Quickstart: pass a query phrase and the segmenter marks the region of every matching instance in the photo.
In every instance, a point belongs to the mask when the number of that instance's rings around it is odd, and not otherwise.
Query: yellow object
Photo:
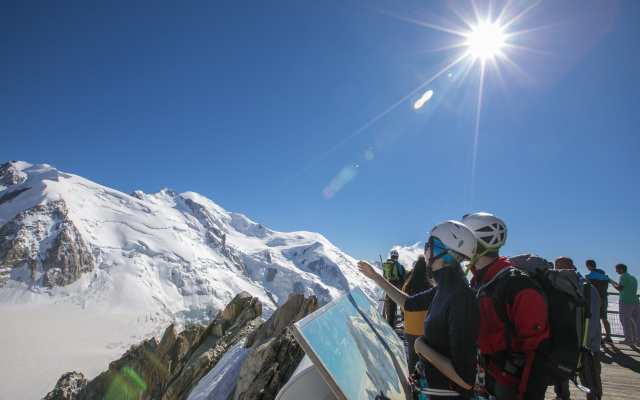
[[[403,310],[404,316],[404,329],[405,333],[418,336],[424,336],[424,320],[427,314],[427,311],[411,312],[407,312]]]

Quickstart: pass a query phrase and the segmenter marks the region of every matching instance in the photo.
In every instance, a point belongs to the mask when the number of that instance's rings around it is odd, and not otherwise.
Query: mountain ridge
[[[0,336],[7,339],[0,349],[9,358],[20,358],[18,347],[23,344],[36,353],[45,351],[53,361],[43,366],[25,357],[23,369],[0,366],[0,375],[5,375],[15,391],[0,394],[0,398],[31,398],[18,393],[41,384],[40,394],[50,389],[63,372],[82,369],[89,378],[103,371],[105,365],[143,337],[156,336],[172,323],[183,327],[210,320],[239,293],[245,291],[260,299],[264,306],[263,314],[266,319],[293,293],[317,297],[321,307],[345,291],[359,285],[371,299],[379,300],[380,294],[374,283],[358,273],[355,260],[341,251],[320,234],[311,232],[275,232],[239,213],[227,211],[208,198],[191,191],[179,194],[167,187],[151,195],[136,191],[129,195],[72,174],[64,173],[49,165],[14,161],[0,165],[0,230],[12,228],[12,234],[0,237],[0,290],[0,317],[8,323],[0,331]],[[37,379],[25,380],[33,368],[42,370]],[[46,342],[37,332],[46,332]]]
[[[156,263],[157,271],[170,287],[165,291],[178,291],[181,296],[206,296],[222,289],[205,285],[206,277],[199,273],[201,269],[214,267],[231,272],[245,278],[243,284],[256,283],[265,289],[257,294],[264,301],[268,316],[275,308],[274,299],[285,298],[290,293],[318,296],[321,306],[355,285],[365,284],[364,291],[373,294],[375,289],[356,273],[355,260],[343,253],[319,234],[305,231],[285,233],[270,230],[241,214],[227,211],[202,195],[190,191],[180,194],[165,188],[153,194],[145,194],[140,191],[127,195],[72,174],[66,174],[46,164],[35,165],[19,161],[2,164],[0,171],[0,198],[6,199],[0,206],[0,227],[7,225],[13,218],[30,209],[35,213],[47,204],[60,204],[62,217],[50,223],[58,226],[64,219],[72,232],[77,231],[78,243],[86,242],[91,251],[82,264],[82,273],[110,270],[119,264],[127,264],[135,272],[136,258],[145,258],[147,263]],[[32,235],[31,252],[11,262],[9,278],[7,268],[3,263],[6,283],[24,282],[24,263],[30,263],[29,284],[39,288],[68,285],[77,281],[80,275],[58,271],[57,286],[47,273],[46,245],[55,237],[48,227],[38,235]],[[16,230],[21,230],[24,237],[35,229],[15,220]],[[227,290],[226,299],[212,308],[219,310],[237,294]],[[182,310],[192,309],[198,301],[190,301]],[[46,216],[41,213],[38,217],[40,223]],[[95,267],[91,265],[90,257],[95,258]],[[176,240],[183,245],[167,244]],[[184,281],[191,276],[191,282]]]

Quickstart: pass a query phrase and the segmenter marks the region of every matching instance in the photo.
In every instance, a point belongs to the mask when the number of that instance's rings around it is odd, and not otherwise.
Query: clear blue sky
[[[498,17],[506,1],[487,1],[295,1],[21,1],[0,2],[0,161],[18,160],[56,165],[60,169],[128,193],[138,189],[151,194],[165,187],[201,193],[225,208],[279,231],[318,231],[352,257],[374,260],[394,246],[426,241],[428,231],[435,223],[476,211],[489,211],[503,218],[510,229],[505,254],[534,252],[550,259],[566,254],[582,269],[587,258],[593,258],[617,280],[613,265],[624,261],[637,276],[640,215],[638,207],[640,130],[640,1],[518,1],[504,11],[506,42],[504,56],[486,64],[479,121],[480,61],[470,64],[470,57],[447,69],[466,49],[454,31],[469,31],[464,20],[475,21],[473,4],[481,17]],[[429,89],[434,94],[418,112],[411,105]]]

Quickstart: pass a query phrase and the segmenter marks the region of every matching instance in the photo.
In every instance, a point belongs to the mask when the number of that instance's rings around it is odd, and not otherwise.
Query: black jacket
[[[424,337],[427,344],[435,350],[452,360],[454,368],[460,377],[471,386],[475,384],[477,357],[477,336],[480,325],[480,317],[478,304],[474,294],[461,276],[453,268],[444,268],[432,273],[438,285],[429,290],[410,297],[405,301],[405,311],[420,311],[429,310],[424,323]],[[452,388],[467,396],[465,389],[451,387],[449,379],[421,356],[421,360],[425,366],[425,375],[430,387],[444,389]]]

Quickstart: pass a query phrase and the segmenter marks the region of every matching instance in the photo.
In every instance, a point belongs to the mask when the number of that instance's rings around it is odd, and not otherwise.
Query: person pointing
[[[410,297],[392,285],[369,264],[363,261],[358,262],[358,268],[362,274],[376,282],[391,299],[407,311],[429,311],[424,321],[424,335],[415,341],[415,350],[420,356],[421,375],[428,382],[428,389],[423,389],[431,399],[473,398],[475,394],[473,388],[476,374],[477,336],[480,325],[480,318],[477,300],[464,279],[464,272],[460,263],[472,259],[476,250],[476,237],[468,227],[457,221],[445,221],[435,226],[429,233],[429,237],[425,245],[425,256],[427,260],[427,266],[438,286]]]

